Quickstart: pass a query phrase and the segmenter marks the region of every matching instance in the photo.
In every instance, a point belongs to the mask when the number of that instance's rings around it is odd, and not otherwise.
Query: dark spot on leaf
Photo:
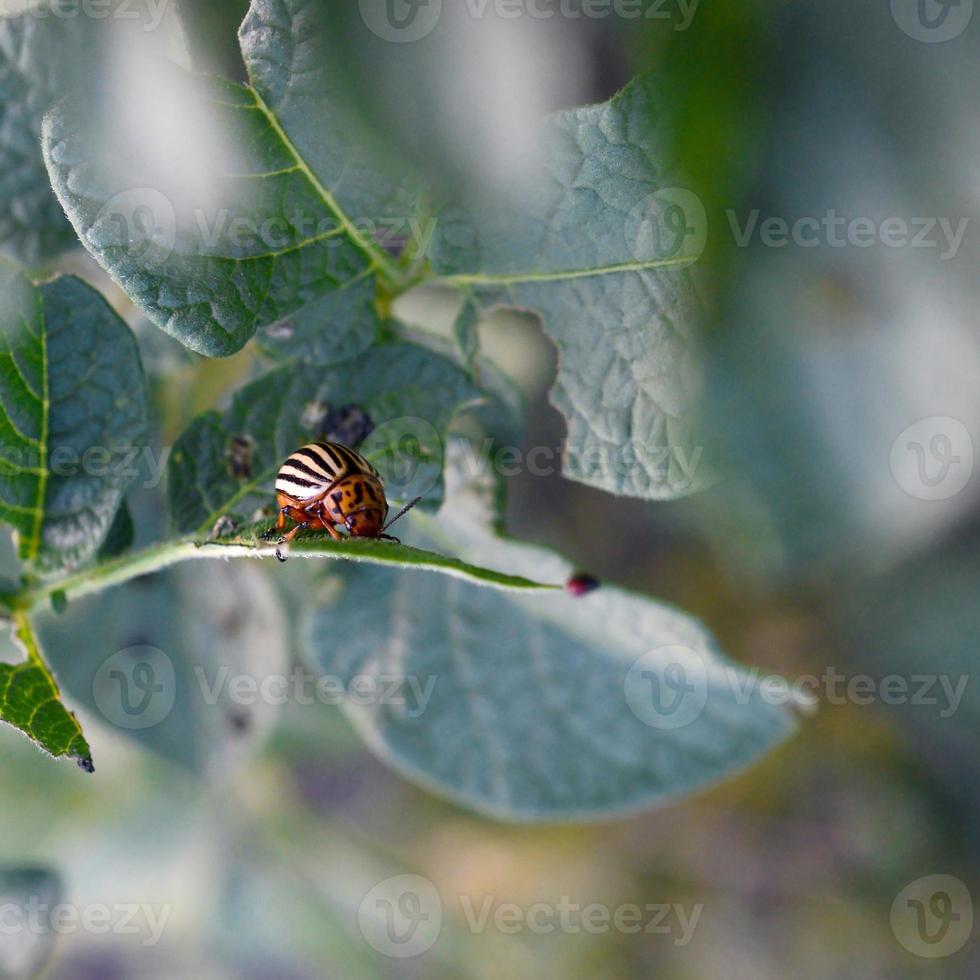
[[[230,728],[237,734],[241,735],[249,731],[252,726],[252,717],[245,711],[229,711],[227,718]]]
[[[64,590],[57,590],[51,594],[50,598],[52,609],[56,614],[60,614],[64,612],[68,605],[67,595]]]
[[[252,474],[251,460],[254,442],[249,436],[234,435],[230,438],[227,454],[229,469],[232,475],[237,479],[249,479]]]
[[[326,439],[350,446],[355,446],[362,442],[374,428],[373,422],[365,411],[356,405],[348,404],[329,413],[325,420],[323,432]]]
[[[77,759],[78,766],[86,772],[89,773],[94,773],[95,769],[93,761],[91,757]]]
[[[222,620],[219,626],[220,631],[227,634],[235,634],[240,632],[244,621],[239,610],[235,609],[229,612]]]
[[[393,229],[378,229],[374,234],[375,242],[390,256],[397,259],[401,254],[409,240],[409,236],[395,232]]]

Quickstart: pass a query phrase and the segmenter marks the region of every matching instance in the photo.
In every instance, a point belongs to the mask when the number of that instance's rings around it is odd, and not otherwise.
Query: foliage
[[[565,111],[542,123],[540,154],[506,202],[443,200],[424,172],[395,164],[360,116],[328,57],[328,5],[295,0],[253,0],[239,33],[247,85],[146,59],[140,70],[183,109],[177,120],[132,114],[133,94],[78,84],[66,94],[41,84],[47,60],[39,41],[20,65],[31,93],[20,128],[40,128],[49,183],[83,245],[146,318],[206,359],[231,356],[255,339],[250,377],[223,409],[215,406],[191,419],[168,457],[165,522],[158,494],[131,511],[122,498],[135,475],[126,460],[148,447],[147,388],[132,331],[93,289],[70,275],[39,283],[13,271],[3,281],[4,358],[0,363],[0,427],[9,446],[33,452],[33,461],[0,461],[0,514],[17,532],[25,576],[0,598],[27,648],[27,663],[2,666],[0,715],[52,754],[91,759],[75,718],[63,706],[30,624],[49,604],[59,615],[40,630],[70,694],[149,747],[195,771],[213,773],[248,757],[269,725],[196,696],[200,672],[230,662],[253,676],[285,663],[283,603],[299,607],[310,670],[348,682],[391,675],[431,679],[435,696],[427,708],[345,705],[368,744],[410,777],[504,820],[573,819],[612,814],[667,799],[746,764],[795,728],[789,706],[738,693],[746,679],[696,620],[662,603],[606,585],[582,600],[556,590],[573,572],[564,558],[503,536],[500,485],[445,461],[468,444],[454,434],[475,430],[500,444],[518,429],[512,384],[480,351],[478,322],[497,305],[536,310],[560,357],[551,399],[567,422],[564,474],[603,490],[649,500],[674,498],[702,487],[707,475],[692,470],[699,290],[687,266],[697,257],[698,219],[676,195],[658,135],[664,111],[653,79],[642,76],[606,104]],[[295,447],[340,432],[380,468],[392,503],[425,498],[404,521],[406,544],[299,536],[290,551],[304,575],[276,568],[289,596],[275,597],[266,571],[209,564],[170,568],[190,558],[271,557],[275,471]],[[166,678],[150,675],[145,697],[163,690],[175,706],[153,725],[132,725],[105,709],[99,680],[113,649],[165,648]],[[451,288],[460,306],[450,338],[407,328],[392,316],[393,302],[418,286]],[[678,666],[695,672],[704,702],[684,723],[667,722],[648,706]],[[102,448],[106,465],[59,469],[57,454]],[[58,244],[6,236],[27,263]],[[16,38],[45,30],[9,17],[1,26]],[[352,416],[364,422],[356,437],[343,428]]]

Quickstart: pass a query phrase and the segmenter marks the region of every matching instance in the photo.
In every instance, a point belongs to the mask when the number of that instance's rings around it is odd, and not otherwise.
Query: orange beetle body
[[[290,519],[296,525],[280,539],[280,544],[287,543],[302,529],[323,530],[336,540],[343,538],[336,526],[344,526],[352,537],[378,538],[382,536],[388,509],[384,488],[379,475],[373,466],[357,452],[339,443],[317,442],[301,447],[284,462],[277,475],[276,486],[279,515],[276,529],[282,531]],[[277,548],[277,557],[284,560]]]

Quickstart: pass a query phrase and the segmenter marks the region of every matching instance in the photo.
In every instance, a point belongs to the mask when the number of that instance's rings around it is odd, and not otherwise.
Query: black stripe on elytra
[[[360,466],[356,456],[345,446],[338,444],[333,444],[331,447],[334,452],[344,460],[345,465],[348,470],[359,471]]]
[[[344,468],[344,464],[341,457],[338,452],[339,447],[334,444],[320,442],[315,444],[320,448],[333,460],[338,472]]]
[[[321,483],[328,482],[332,479],[332,475],[314,469],[297,458],[298,454],[294,454],[283,465],[283,469],[290,467],[303,473],[317,480]]]
[[[329,477],[335,476],[339,465],[336,460],[332,461],[316,449],[311,447],[303,447],[293,454],[293,457],[302,456],[321,467],[324,471],[322,475]]]
[[[369,462],[361,455],[348,447],[337,447],[341,448],[350,460],[352,469],[358,472],[365,473],[373,475],[376,472]]]
[[[322,481],[309,481],[297,476],[290,474],[282,474],[280,470],[280,476],[283,482],[289,483],[293,485],[309,488],[319,487],[323,486]]]

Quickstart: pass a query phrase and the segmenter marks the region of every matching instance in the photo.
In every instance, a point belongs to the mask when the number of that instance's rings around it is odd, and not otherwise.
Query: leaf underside
[[[344,566],[341,582],[309,615],[304,633],[304,652],[311,669],[341,677],[401,678],[404,703],[345,704],[345,711],[372,749],[407,777],[466,806],[500,819],[523,821],[579,820],[611,817],[668,800],[738,771],[788,737],[797,727],[788,703],[768,702],[740,668],[724,659],[712,637],[696,620],[664,604],[607,585],[580,599],[566,593],[494,592],[440,576],[412,576],[377,567]],[[566,581],[572,566],[551,552],[500,538],[493,531],[493,489],[462,488],[451,471],[446,504],[436,517],[407,518],[406,538],[423,546],[435,540],[468,559],[551,581]],[[653,725],[643,709],[655,692],[637,671],[671,671],[678,662],[704,699],[700,709],[682,724]]]

